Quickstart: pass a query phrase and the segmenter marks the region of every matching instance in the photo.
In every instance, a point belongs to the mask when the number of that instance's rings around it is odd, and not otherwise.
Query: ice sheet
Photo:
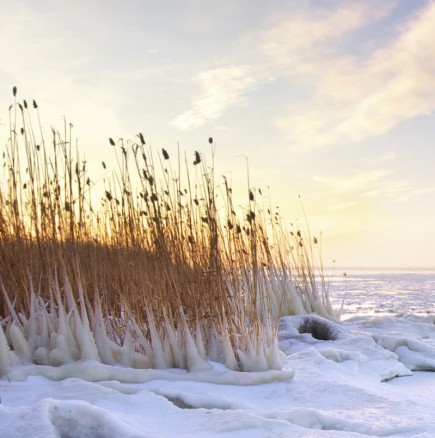
[[[213,370],[191,373],[179,370],[136,370],[120,367],[111,367],[88,361],[57,367],[23,366],[15,369],[0,384],[0,437],[183,437],[247,437],[302,436],[321,437],[396,436],[433,436],[435,398],[429,387],[435,385],[435,375],[431,373],[412,373],[412,368],[434,359],[434,326],[432,318],[412,315],[358,317],[344,323],[334,323],[315,316],[284,318],[281,323],[280,346],[287,356],[284,372],[252,373],[239,373],[227,370],[220,364],[212,363]],[[328,332],[332,339],[317,339],[316,323]],[[404,361],[400,349],[406,346],[408,350]]]
[[[279,337],[281,350],[285,353],[284,370],[261,373],[240,373],[228,370],[221,364],[210,362],[212,369],[206,371],[188,372],[181,370],[135,370],[125,367],[104,365],[87,360],[55,367],[20,366],[11,368],[0,382],[0,438],[61,437],[265,437],[431,437],[435,436],[435,326],[435,316],[424,311],[423,304],[419,304],[420,312],[410,313],[406,294],[399,295],[402,306],[397,314],[380,311],[356,313],[350,311],[344,322],[332,322],[314,315],[283,318],[281,322]],[[385,296],[378,290],[378,303],[385,303]],[[428,288],[424,300],[431,302],[432,294]],[[371,305],[377,306],[373,291]],[[385,285],[385,279],[379,279],[378,285]],[[416,281],[414,288],[417,295],[419,287]]]

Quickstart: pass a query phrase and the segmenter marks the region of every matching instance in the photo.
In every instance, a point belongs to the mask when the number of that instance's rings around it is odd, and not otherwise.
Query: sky
[[[1,0],[0,29],[0,139],[7,138],[8,106],[13,102],[12,87],[17,85],[19,98],[38,101],[44,129],[62,127],[64,118],[73,124],[79,147],[89,163],[98,164],[112,155],[107,137],[132,139],[141,131],[149,145],[176,153],[178,147],[192,156],[195,149],[210,155],[209,137],[214,137],[216,175],[230,177],[234,186],[247,193],[247,158],[251,185],[255,190],[269,188],[272,202],[288,222],[304,221],[299,194],[313,235],[322,235],[322,254],[325,265],[375,267],[435,267],[435,25],[435,2],[424,0],[307,0],[289,1],[127,0],[123,2],[111,0]]]

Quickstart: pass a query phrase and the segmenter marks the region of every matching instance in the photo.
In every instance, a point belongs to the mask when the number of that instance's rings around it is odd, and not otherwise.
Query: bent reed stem
[[[110,140],[108,146],[114,150],[118,167],[111,173],[102,162],[105,173],[103,193],[98,202],[93,192],[96,185],[79,153],[72,145],[72,125],[65,123],[62,134],[53,129],[50,143],[44,139],[36,101],[30,109],[26,101],[17,102],[15,92],[9,115],[9,139],[3,154],[0,194],[0,285],[4,299],[0,309],[1,324],[13,357],[22,363],[30,362],[47,365],[60,365],[69,361],[90,358],[104,363],[143,367],[178,367],[192,370],[207,369],[207,359],[216,360],[235,370],[262,370],[281,368],[276,339],[277,321],[284,315],[317,312],[332,319],[335,315],[324,289],[318,287],[312,240],[305,241],[301,230],[287,230],[278,214],[266,206],[261,192],[248,187],[247,209],[235,211],[231,188],[227,180],[216,190],[214,152],[211,166],[207,165],[205,156],[197,151],[191,162],[186,156],[183,170],[179,152],[174,167],[168,150],[157,151],[147,145],[141,133],[134,141]]]

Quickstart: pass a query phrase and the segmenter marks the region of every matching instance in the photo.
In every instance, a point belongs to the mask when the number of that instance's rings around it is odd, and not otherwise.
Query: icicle
[[[267,371],[269,368],[262,346],[257,346],[257,350],[254,346],[252,340],[249,336],[246,336],[246,347],[245,352],[238,348],[237,352],[241,363],[241,367],[243,371]]]
[[[304,305],[303,301],[297,292],[295,288],[294,283],[286,279],[282,279],[285,292],[287,298],[289,303],[287,310],[286,315],[306,315],[308,310],[306,304]]]
[[[120,364],[126,367],[131,367],[131,354],[134,349],[132,339],[129,331],[128,328],[127,328],[122,347],[121,346],[121,351]]]
[[[156,328],[153,315],[151,311],[147,310],[148,325],[149,327],[151,337],[151,341],[153,352],[153,360],[155,368],[166,368],[167,366],[163,350],[163,346],[161,341],[160,336]]]
[[[75,335],[80,353],[80,358],[83,360],[92,360],[101,362],[93,334],[90,329],[86,311],[84,307],[84,303],[81,303],[82,316],[84,316],[84,319],[80,317],[74,298],[70,283],[66,277],[65,289],[72,311],[72,315],[74,319],[75,329]],[[81,302],[84,299],[82,295]]]
[[[272,320],[264,324],[264,341],[265,355],[270,369],[277,370],[282,370],[282,362],[286,355],[280,351],[278,345],[277,331],[276,324]]]
[[[145,336],[141,328],[137,323],[133,316],[132,316],[129,311],[129,319],[131,322],[134,331],[139,341],[140,346],[144,349],[145,353],[145,355],[148,359],[149,362],[151,357],[152,359],[153,353],[152,348]],[[151,364],[150,367],[152,366]]]
[[[23,362],[32,363],[32,350],[21,329],[16,325],[12,324],[9,330],[9,334],[13,348],[15,353],[20,359]]]
[[[124,341],[123,345],[121,348],[121,354],[120,363],[125,366],[134,368],[138,369],[151,368],[152,366],[151,360],[143,354],[139,353],[135,350],[135,340],[132,335],[132,328],[129,322]]]
[[[274,370],[282,370],[282,363],[284,358],[286,357],[284,353],[279,350],[278,346],[278,342],[276,338],[275,338],[272,345],[271,346],[267,348],[267,353],[266,355],[269,367],[269,369]]]
[[[81,350],[81,358],[83,359],[101,361],[98,354],[98,350],[96,346],[94,337],[90,327],[89,319],[88,314],[86,308],[86,302],[84,294],[83,287],[81,280],[80,270],[79,270],[78,265],[76,268],[79,275],[78,276],[77,285],[79,293],[81,325],[81,331],[80,329],[81,339],[80,346],[84,345],[85,356]]]
[[[28,330],[29,334],[33,333],[34,339],[33,341],[36,348],[40,346],[45,347],[49,347],[49,335],[48,331],[47,322],[44,313],[38,309],[32,314],[30,318],[31,324],[32,329],[34,326],[34,331],[32,332]]]
[[[184,313],[182,309],[180,309],[180,315],[182,319],[183,326],[184,332],[184,338],[186,351],[187,363],[187,367],[189,371],[203,371],[211,369],[211,365],[203,358],[200,355],[191,334],[186,321]]]
[[[11,302],[8,295],[3,283],[3,282],[0,276],[0,288],[2,291],[3,297],[6,303],[9,312],[12,318],[12,320],[21,330],[25,330],[24,329],[16,312],[15,311],[14,307]]]
[[[19,364],[19,361],[17,357],[10,349],[5,335],[0,323],[0,377],[6,374],[11,366]]]
[[[164,336],[164,337],[162,345],[163,347],[163,352],[166,365],[167,369],[168,368],[178,367],[175,361],[174,357],[173,348],[171,344],[171,342],[168,335]],[[186,368],[186,362],[184,359],[184,362],[180,362],[183,364],[179,367],[181,368]],[[175,345],[174,349],[177,349],[178,345]]]
[[[165,313],[165,329],[172,353],[173,358],[174,366],[178,368],[185,368],[187,363],[186,358],[186,353],[184,349],[182,340],[179,339],[178,340],[173,328],[168,319]],[[179,332],[179,336],[181,335]]]
[[[216,330],[214,323],[210,329],[207,346],[207,354],[210,360],[217,362],[221,361],[220,347]]]
[[[234,349],[232,345],[229,337],[227,332],[226,330],[222,338],[222,346],[224,359],[224,363],[227,368],[231,370],[238,371],[240,370],[240,368],[235,355]]]
[[[196,330],[195,334],[196,338],[196,343],[198,350],[199,353],[201,357],[206,358],[207,354],[203,339],[203,332],[201,326],[201,325],[197,319],[196,324]]]
[[[65,307],[61,297],[59,284],[57,276],[57,272],[55,272],[55,278],[52,282],[52,288],[54,291],[55,296],[57,305],[58,317],[57,321],[58,327],[57,332],[64,337],[68,345],[69,345],[77,350],[77,344],[75,340],[69,323],[69,319],[65,310]]]
[[[95,303],[94,324],[94,337],[100,359],[101,359],[102,363],[109,365],[113,365],[120,362],[121,358],[121,348],[114,342],[108,338],[103,316],[102,312],[101,303],[99,297],[96,297]]]

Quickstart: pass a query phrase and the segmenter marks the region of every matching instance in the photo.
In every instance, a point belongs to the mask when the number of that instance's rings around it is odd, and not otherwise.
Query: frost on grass
[[[223,382],[246,384],[260,380],[288,379],[292,377],[292,372],[268,371],[279,369],[281,358],[275,338],[270,334],[260,343],[248,343],[246,349],[238,351],[239,365],[224,336],[221,340],[216,332],[212,341],[205,345],[198,325],[195,334],[190,333],[186,320],[181,330],[176,331],[172,326],[168,325],[165,332],[157,328],[150,313],[147,321],[151,321],[149,341],[134,321],[128,321],[127,325],[130,329],[125,337],[122,345],[117,344],[115,337],[111,339],[106,331],[101,329],[105,324],[101,317],[101,308],[92,313],[84,310],[80,312],[74,303],[68,311],[63,307],[63,303],[59,302],[57,311],[53,310],[55,306],[36,306],[27,319],[21,314],[20,326],[13,322],[6,325],[6,331],[0,328],[0,374],[20,378],[21,373],[40,374],[56,380],[73,376],[93,381],[97,380],[144,381],[157,378],[159,374],[135,372],[134,368],[184,368],[190,371],[194,379],[204,379],[203,374],[212,369],[209,356],[215,355],[227,368],[229,373],[233,367],[239,377],[232,377],[228,373],[218,378]],[[240,370],[251,371],[251,377],[244,377]],[[269,372],[262,377],[255,376],[255,371]],[[117,363],[130,371],[123,372],[124,368],[114,367]],[[14,374],[14,367],[20,364],[21,368]]]
[[[38,107],[19,103],[15,87],[10,116],[10,135],[2,157],[5,177],[0,180],[0,259],[2,263],[0,285],[3,301],[0,305],[1,347],[4,354],[0,361],[0,372],[4,373],[14,363],[59,367],[79,360],[135,368],[183,368],[196,373],[210,369],[209,361],[216,361],[235,371],[264,371],[281,369],[283,361],[276,340],[278,319],[288,315],[314,313],[327,317],[335,317],[321,273],[318,279],[316,266],[321,266],[316,238],[296,227],[287,228],[277,211],[264,207],[267,203],[260,190],[249,187],[246,205],[239,210],[227,180],[216,183],[214,169],[202,154],[195,152],[194,161],[178,159],[171,161],[172,151],[163,148],[160,153],[147,145],[142,133],[130,141],[109,139],[108,147],[115,155],[117,166],[112,172],[103,161],[104,175],[91,175],[86,162],[74,148],[71,130],[66,125],[61,133],[53,129],[50,142],[39,125]]]

